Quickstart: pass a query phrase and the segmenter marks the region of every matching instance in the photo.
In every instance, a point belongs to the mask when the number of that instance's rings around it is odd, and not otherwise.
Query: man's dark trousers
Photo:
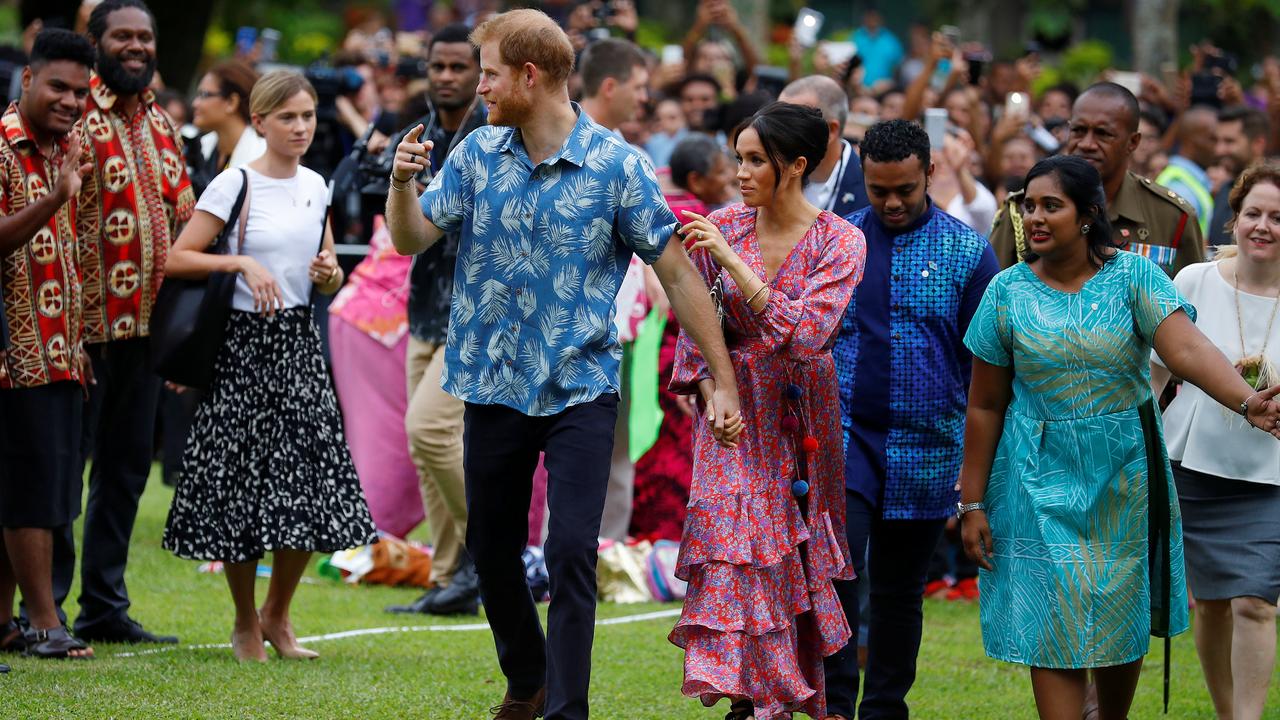
[[[83,448],[92,454],[88,497],[84,518],[81,566],[80,613],[74,625],[77,632],[127,616],[130,604],[124,579],[130,542],[141,495],[145,489],[152,464],[155,422],[162,381],[150,370],[148,338],[136,338],[86,346],[92,361],[96,384],[90,387],[90,399],[85,416]],[[54,535],[53,597],[62,617],[62,604],[71,591],[75,561],[75,538],[70,525]]]
[[[863,697],[857,717],[863,720],[908,719],[906,696],[914,681],[923,622],[923,594],[930,560],[944,528],[946,520],[883,520],[880,511],[861,495],[847,489],[847,538],[856,573],[862,574],[865,556],[870,585],[868,646]],[[859,580],[834,582],[854,637],[844,649],[824,661],[829,713],[854,719],[859,687],[856,634],[862,611],[858,598]]]
[[[466,544],[480,578],[480,590],[497,649],[499,661],[513,698],[528,698],[545,684],[547,720],[585,720],[588,716],[588,695],[596,603],[596,566],[598,538],[609,473],[619,396],[609,393],[551,416],[533,417],[504,406],[467,404],[464,417],[464,464],[468,517]],[[526,543],[533,476],[540,452],[545,452],[544,464],[548,474],[549,530],[544,550],[551,583],[547,635],[542,632],[534,600],[528,589],[522,555]]]

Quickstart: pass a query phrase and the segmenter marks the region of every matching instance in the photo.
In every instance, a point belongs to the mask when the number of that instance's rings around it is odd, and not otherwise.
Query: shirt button
[[[522,289],[519,289],[519,288],[515,290],[515,295],[517,296],[521,296],[522,294]]]
[[[506,366],[510,367],[513,366],[513,362],[509,359],[505,361]]]

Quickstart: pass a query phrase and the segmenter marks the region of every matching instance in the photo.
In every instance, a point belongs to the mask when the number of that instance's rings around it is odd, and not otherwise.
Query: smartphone
[[[663,45],[661,53],[661,65],[681,65],[684,61],[684,54],[682,45]]]
[[[953,48],[959,47],[961,38],[961,32],[958,26],[952,25],[944,25],[939,28],[939,32],[949,41]]]
[[[1220,109],[1222,103],[1219,93],[1219,89],[1222,81],[1222,75],[1201,72],[1192,76],[1191,83],[1190,101],[1192,105],[1204,105]]]
[[[1138,72],[1120,71],[1112,71],[1110,74],[1110,81],[1121,86],[1130,91],[1136,97],[1141,94],[1141,76]]]
[[[1046,154],[1055,154],[1059,149],[1060,145],[1056,137],[1047,128],[1029,124],[1027,130],[1028,133],[1033,142],[1043,150]]]
[[[258,32],[257,27],[243,26],[237,29],[235,38],[236,50],[237,54],[243,56],[251,53],[257,40]]]
[[[260,34],[261,45],[260,62],[274,62],[276,59],[278,44],[282,37],[282,33],[278,30],[269,27],[263,29]]]
[[[809,8],[801,8],[798,13],[793,30],[793,35],[802,47],[812,47],[817,43],[817,39],[825,19],[824,13]]]
[[[949,122],[949,118],[947,110],[943,108],[929,108],[925,110],[924,127],[929,138],[931,150],[939,150],[943,148]]]
[[[1028,94],[1023,92],[1013,92],[1008,95],[1004,111],[1005,116],[1023,118],[1027,117],[1030,113],[1030,100]]]

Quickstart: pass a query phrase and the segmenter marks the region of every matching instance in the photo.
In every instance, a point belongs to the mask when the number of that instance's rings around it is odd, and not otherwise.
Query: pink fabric
[[[528,524],[529,528],[528,541],[529,546],[542,547],[542,537],[547,505],[547,472],[543,463],[544,456],[540,455],[538,464],[533,477],[533,485],[530,508],[528,514]]]
[[[745,428],[737,450],[720,448],[701,417],[694,422],[694,470],[684,534],[676,574],[690,583],[682,614],[669,639],[686,650],[683,692],[710,704],[727,695],[752,698],[758,720],[802,712],[817,719],[826,716],[823,658],[843,648],[852,636],[831,580],[853,578],[845,532],[843,455],[837,384],[831,350],[844,311],[865,265],[865,241],[860,231],[830,212],[822,212],[770,281],[771,294],[762,312],[752,312],[741,289],[724,273],[725,334],[736,374]],[[755,232],[755,210],[738,203],[709,216],[741,259],[762,279],[765,272]],[[678,341],[671,390],[692,393],[699,378],[710,377],[706,362],[683,331]],[[708,253],[697,251],[692,258],[709,286],[721,273]],[[809,491],[801,500],[792,494],[795,479],[807,480]],[[806,454],[802,444],[812,437],[818,448]]]
[[[390,349],[342,318],[330,315],[329,332],[334,382],[343,416],[346,437],[360,482],[377,529],[402,538],[424,519],[418,476],[409,454],[404,418],[407,408],[405,365],[408,337],[404,336]]]
[[[375,229],[370,241],[370,252],[355,268],[343,288],[337,295],[329,309],[330,316],[339,316],[389,349],[399,345],[408,332],[407,314],[408,280],[413,258],[399,255],[394,248],[382,217],[375,218]]]

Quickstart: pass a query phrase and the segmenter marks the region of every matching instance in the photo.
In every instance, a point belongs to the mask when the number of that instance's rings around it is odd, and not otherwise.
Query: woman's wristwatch
[[[986,508],[984,503],[980,502],[967,503],[959,502],[956,504],[957,510],[957,518],[962,519],[965,514],[976,510],[980,510],[985,512]]]

